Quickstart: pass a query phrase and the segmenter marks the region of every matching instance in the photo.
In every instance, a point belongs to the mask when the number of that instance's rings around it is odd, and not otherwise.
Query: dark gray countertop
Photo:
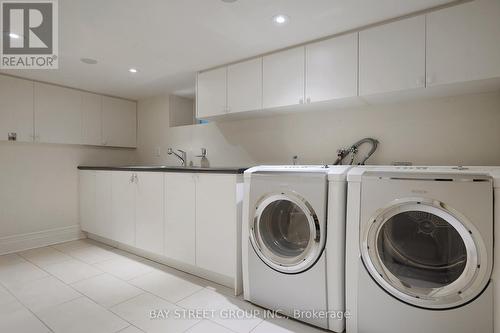
[[[170,166],[78,166],[78,170],[96,170],[119,171],[134,171],[138,172],[142,171],[147,172],[179,172],[214,173],[237,174],[241,174],[248,168],[240,167],[212,167],[208,168],[194,167]]]

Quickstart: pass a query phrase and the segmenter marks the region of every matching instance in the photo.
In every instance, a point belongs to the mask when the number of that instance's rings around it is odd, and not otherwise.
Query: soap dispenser
[[[207,156],[207,152],[206,148],[201,148],[201,155],[196,156],[201,158],[200,165],[201,168],[209,168],[210,166],[209,160],[207,159],[206,154]]]

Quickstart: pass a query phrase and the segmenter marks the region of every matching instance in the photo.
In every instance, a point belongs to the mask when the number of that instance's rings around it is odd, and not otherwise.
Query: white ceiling
[[[449,0],[239,0],[233,3],[227,3],[220,0],[59,0],[59,7],[59,70],[30,70],[4,71],[10,74],[102,93],[136,99],[142,98],[165,92],[182,91],[188,92],[193,89],[195,72],[201,70],[366,25],[450,2]],[[290,17],[290,21],[286,26],[278,27],[273,24],[272,16],[283,13]],[[98,65],[86,65],[79,61],[83,56],[99,60]],[[136,75],[128,72],[129,67],[136,67],[139,71]]]

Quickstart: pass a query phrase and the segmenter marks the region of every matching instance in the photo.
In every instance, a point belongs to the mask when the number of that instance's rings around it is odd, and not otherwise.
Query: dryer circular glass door
[[[250,240],[255,251],[262,261],[272,268],[280,272],[291,274],[303,272],[313,265],[319,257],[323,249],[325,241],[317,215],[310,204],[297,194],[287,193],[265,195],[258,203],[253,222],[250,226]]]
[[[375,281],[388,292],[403,302],[419,307],[431,309],[446,309],[460,306],[472,300],[483,291],[489,280],[489,275],[486,254],[486,248],[479,234],[471,223],[463,216],[440,202],[410,199],[412,200],[401,201],[379,212],[371,221],[362,238],[361,252],[364,264]]]

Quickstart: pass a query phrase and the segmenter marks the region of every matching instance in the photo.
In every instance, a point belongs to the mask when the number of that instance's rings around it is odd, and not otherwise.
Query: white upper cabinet
[[[190,173],[165,173],[165,256],[184,263],[195,265],[195,250],[196,246],[195,241],[195,208],[196,204],[195,185],[196,174]]]
[[[80,91],[42,83],[35,82],[34,87],[35,141],[47,143],[81,144],[82,139],[82,96]]]
[[[96,94],[88,93],[82,93],[82,144],[91,145],[102,145],[102,96]]]
[[[164,177],[163,173],[147,172],[137,172],[135,180],[137,188],[136,191],[136,218],[135,231],[136,233],[135,246],[141,249],[160,255],[164,255]]]
[[[304,47],[300,47],[276,53],[263,57],[263,108],[273,108],[300,104],[304,103],[305,63],[305,52]]]
[[[359,32],[359,96],[421,88],[425,88],[425,16],[419,16],[379,26]]]
[[[112,191],[113,191],[111,208],[112,212],[112,239],[128,245],[135,246],[135,203],[136,189],[134,173],[121,171],[112,172]]]
[[[137,117],[136,102],[116,98],[106,97],[73,89],[0,75],[0,140],[8,140],[9,133],[13,133],[16,137],[16,141],[67,144],[103,145],[136,148],[136,137]]]
[[[472,2],[440,10],[427,15],[427,86],[433,86],[443,84],[500,77],[500,0],[478,0]]]
[[[137,138],[136,132],[137,124],[137,107],[136,102],[104,96],[102,98],[102,125],[103,145],[118,147],[124,147],[135,148],[137,144],[136,142]]]
[[[102,96],[94,94],[82,92],[82,144],[87,145],[99,146],[102,145]]]
[[[8,133],[16,133],[16,141],[28,142],[33,141],[33,82],[1,75],[0,76],[0,140],[8,140]]]
[[[358,33],[352,33],[312,44],[306,45],[306,102],[309,103],[357,96],[358,82]]]
[[[258,110],[262,108],[262,58],[258,58],[227,66],[227,95],[228,113],[234,113],[253,110]]]
[[[199,73],[197,77],[197,118],[204,118],[223,114],[227,113],[227,66]]]

